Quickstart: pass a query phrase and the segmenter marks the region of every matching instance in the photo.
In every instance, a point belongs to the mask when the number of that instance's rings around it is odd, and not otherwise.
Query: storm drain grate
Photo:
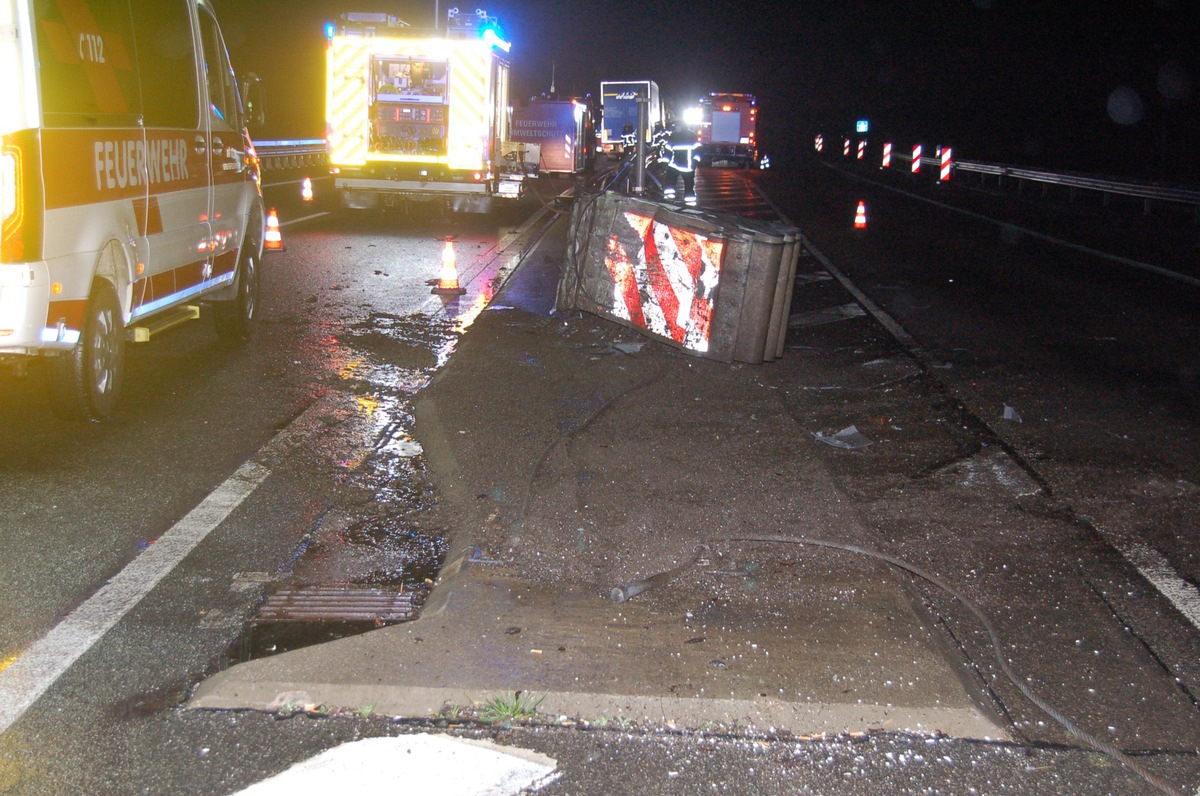
[[[413,619],[415,615],[414,593],[398,593],[380,589],[349,586],[322,586],[318,585],[281,589],[268,596],[260,607],[256,622],[287,622],[306,621],[321,622],[354,621],[397,622]]]

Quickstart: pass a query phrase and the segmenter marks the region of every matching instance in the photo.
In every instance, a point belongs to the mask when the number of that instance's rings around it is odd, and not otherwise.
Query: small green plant
[[[463,715],[464,709],[461,705],[445,703],[439,712],[440,717],[450,720],[459,720]]]
[[[535,697],[516,690],[511,696],[505,695],[495,697],[486,702],[480,712],[479,717],[484,721],[491,723],[498,723],[516,721],[530,718],[535,715],[537,709],[543,700],[545,696]]]
[[[375,712],[375,705],[371,704],[357,708],[354,713],[360,718],[367,719]]]
[[[302,709],[304,704],[301,700],[295,699],[289,699],[280,705],[278,710],[281,715],[291,715],[297,713]]]

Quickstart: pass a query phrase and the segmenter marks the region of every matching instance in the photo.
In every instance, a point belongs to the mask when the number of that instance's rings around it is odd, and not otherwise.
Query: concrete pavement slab
[[[417,437],[424,448],[441,498],[437,519],[451,531],[452,551],[421,618],[413,622],[234,666],[199,685],[190,707],[278,709],[285,703],[372,708],[387,715],[425,717],[476,708],[499,695],[532,694],[540,713],[591,722],[623,722],[691,729],[719,726],[798,735],[883,730],[994,739],[1007,737],[963,663],[949,653],[909,595],[909,576],[866,556],[775,542],[729,541],[761,535],[823,538],[870,547],[871,536],[792,420],[764,368],[790,368],[786,378],[804,383],[795,359],[756,367],[711,363],[653,343],[630,356],[612,344],[637,340],[636,333],[589,316],[551,316],[553,277],[565,249],[565,216],[528,255],[511,282],[467,332],[449,363],[416,399]],[[613,586],[673,569],[694,558],[677,576],[626,603],[610,600]]]

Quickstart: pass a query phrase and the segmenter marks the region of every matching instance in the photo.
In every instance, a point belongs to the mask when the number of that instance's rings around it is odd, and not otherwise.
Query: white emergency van
[[[210,305],[219,335],[232,341],[245,337],[256,312],[265,219],[257,159],[246,127],[239,89],[209,0],[0,0],[0,216],[0,363],[21,369],[33,357],[46,357],[55,411],[64,417],[102,419],[112,413],[120,391],[127,341],[145,341],[157,332],[199,315],[201,305]]]

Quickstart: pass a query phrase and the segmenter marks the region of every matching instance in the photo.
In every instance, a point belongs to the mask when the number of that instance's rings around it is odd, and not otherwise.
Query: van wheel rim
[[[257,277],[257,264],[253,256],[248,255],[244,261],[244,270],[241,288],[243,299],[242,303],[244,317],[248,320],[253,319],[256,309],[256,292],[255,288]]]
[[[95,319],[94,330],[91,348],[92,352],[91,365],[93,376],[93,384],[96,394],[103,395],[111,391],[115,382],[114,364],[116,360],[118,342],[115,338],[115,327],[113,314],[109,309],[98,312]]]

